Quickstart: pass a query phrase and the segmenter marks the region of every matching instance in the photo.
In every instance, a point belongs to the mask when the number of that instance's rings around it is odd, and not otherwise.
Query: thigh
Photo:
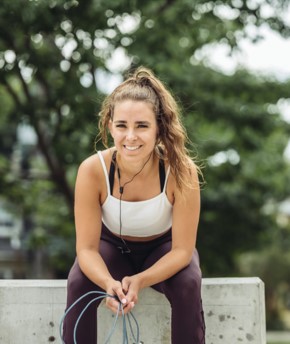
[[[173,293],[174,292],[181,288],[184,292],[189,289],[194,288],[197,292],[200,292],[202,276],[199,263],[199,257],[196,249],[193,253],[191,261],[189,265],[178,272],[169,279],[152,286],[153,288],[162,293],[166,293],[166,291],[171,289]],[[163,243],[159,246],[148,255],[145,261],[142,269],[143,271],[150,267],[156,262],[163,256],[171,250],[171,241]]]
[[[178,296],[179,301],[184,300],[186,303],[190,298],[194,299],[199,303],[201,296],[201,289],[202,277],[201,270],[199,264],[198,252],[195,250],[190,261],[189,265],[182,269],[171,277],[155,286],[154,287],[158,290],[164,292],[168,298],[173,298]]]
[[[121,280],[124,276],[133,275],[133,269],[126,255],[122,255],[122,254],[116,246],[106,241],[102,240],[101,239],[99,251],[109,271],[113,278],[117,280]],[[82,271],[78,263],[78,260],[76,259],[70,271],[68,278],[68,289],[69,293],[68,296],[72,296],[73,301],[74,300],[85,293],[92,291],[101,290],[98,286],[89,279],[87,277]]]

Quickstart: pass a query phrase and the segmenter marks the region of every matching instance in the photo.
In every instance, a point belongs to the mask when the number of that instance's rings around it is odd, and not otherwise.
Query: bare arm
[[[194,180],[194,189],[189,189],[184,191],[184,194],[181,195],[179,191],[175,188],[174,195],[173,218],[172,229],[172,249],[148,269],[136,275],[131,279],[126,277],[123,281],[123,287],[130,290],[130,285],[136,284],[136,290],[153,285],[169,278],[185,267],[189,264],[196,244],[196,240],[200,210],[200,192],[197,172],[195,166],[192,166],[191,176]]]
[[[76,248],[79,265],[82,271],[89,279],[108,293],[113,294],[118,296],[120,300],[125,298],[120,281],[114,280],[109,272],[105,263],[99,253],[99,248],[101,232],[102,220],[100,198],[101,197],[100,176],[102,172],[98,158],[95,156],[89,158],[82,163],[79,169],[76,182],[75,193],[75,215],[76,237]],[[107,303],[110,308],[115,311],[118,306],[116,301],[110,299]]]
[[[101,230],[101,210],[99,198],[100,198],[100,187],[98,182],[97,171],[93,166],[94,159],[91,157],[82,163],[79,169],[76,182],[75,193],[75,215],[76,237],[76,248],[78,260],[81,269],[88,278],[105,290],[107,280],[111,277],[103,261],[98,252]]]

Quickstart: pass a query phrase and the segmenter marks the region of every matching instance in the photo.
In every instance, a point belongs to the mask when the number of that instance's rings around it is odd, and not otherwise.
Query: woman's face
[[[146,159],[148,156],[154,149],[156,142],[158,130],[155,113],[153,112],[153,108],[151,104],[146,102],[140,101],[126,100],[115,104],[113,117],[109,124],[109,128],[117,150],[120,154],[122,158],[129,159]]]

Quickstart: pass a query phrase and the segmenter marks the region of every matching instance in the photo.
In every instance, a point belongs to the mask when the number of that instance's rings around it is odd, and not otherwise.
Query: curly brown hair
[[[190,175],[192,164],[188,150],[185,143],[189,142],[186,132],[181,121],[181,113],[177,103],[169,91],[160,80],[156,78],[152,71],[144,67],[140,67],[115,89],[103,102],[100,113],[99,130],[99,138],[107,148],[108,144],[108,129],[109,123],[114,114],[114,107],[116,103],[126,100],[143,101],[152,104],[154,113],[155,113],[158,127],[158,134],[155,152],[161,159],[168,160],[172,172],[175,178],[178,189],[181,191],[186,187],[194,187]],[[201,170],[196,166],[197,170]]]

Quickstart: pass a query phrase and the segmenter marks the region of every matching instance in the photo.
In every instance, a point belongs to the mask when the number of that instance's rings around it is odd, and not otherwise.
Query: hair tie
[[[145,70],[137,70],[134,75],[134,77],[137,83],[146,86],[150,86],[151,84],[151,80],[150,80],[152,75],[147,71]]]

